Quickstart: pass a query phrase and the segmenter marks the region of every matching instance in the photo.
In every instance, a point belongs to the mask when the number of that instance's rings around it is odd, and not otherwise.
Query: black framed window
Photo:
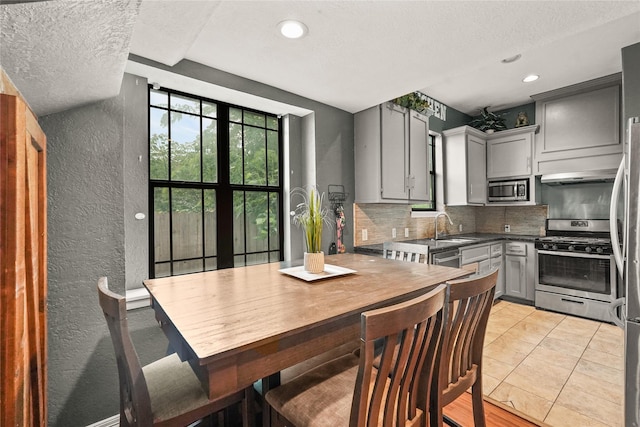
[[[429,197],[429,201],[424,203],[412,205],[412,211],[436,211],[436,136],[430,133],[428,140],[428,147],[427,154],[428,158],[427,167],[427,177]]]
[[[282,157],[282,120],[273,114],[265,113],[167,89],[154,89],[149,87],[149,194],[151,216],[150,239],[150,277],[160,277],[282,260]]]

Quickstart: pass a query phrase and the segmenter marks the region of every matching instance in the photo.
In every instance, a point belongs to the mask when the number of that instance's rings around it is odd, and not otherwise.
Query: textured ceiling
[[[127,0],[107,1],[102,0],[80,1],[63,0],[0,5],[0,65],[18,88],[37,115],[50,114],[111,97],[116,96],[119,92],[129,50],[131,38],[139,7],[139,0]]]
[[[482,105],[494,110],[530,102],[530,95],[621,71],[620,48],[640,41],[640,1],[243,1],[208,1],[150,0],[74,1],[63,0],[24,4],[0,5],[1,17],[0,63],[38,114],[46,114],[117,94],[128,52],[169,65],[187,59],[354,112],[414,90],[422,90],[428,95],[465,113],[476,114]],[[308,36],[300,40],[287,40],[277,33],[277,24],[284,19],[301,19],[309,28]],[[532,72],[542,75],[539,80],[526,86],[520,79]],[[521,53],[522,59],[512,64],[502,64],[500,60]]]

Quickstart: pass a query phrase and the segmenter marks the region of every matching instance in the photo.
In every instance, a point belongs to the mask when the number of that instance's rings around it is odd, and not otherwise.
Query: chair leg
[[[449,417],[445,415],[443,415],[443,419],[442,417],[444,424],[445,424],[452,427],[463,427],[455,421]]]
[[[484,403],[482,392],[482,383],[481,378],[477,378],[476,383],[472,387],[472,403],[473,409],[474,423],[475,427],[485,427],[486,423],[485,418],[484,407],[483,403]]]
[[[245,388],[244,398],[241,403],[242,413],[243,427],[255,427],[254,401],[254,391],[253,386]]]

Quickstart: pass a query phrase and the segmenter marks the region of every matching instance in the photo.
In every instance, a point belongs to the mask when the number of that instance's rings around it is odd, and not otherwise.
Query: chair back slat
[[[426,376],[430,378],[435,368],[434,357],[441,342],[443,330],[446,286],[441,285],[429,293],[409,301],[391,306],[369,311],[362,314],[361,354],[352,407],[350,426],[376,427],[380,424],[386,426],[421,426],[425,421],[426,413],[418,408],[422,408],[429,397],[420,393],[425,370],[429,371]],[[379,352],[375,351],[376,343],[382,341],[381,354],[375,369],[374,363]]]
[[[423,245],[399,242],[383,242],[383,258],[392,259],[409,262],[419,263],[421,262],[425,264],[429,262],[429,246]]]
[[[109,290],[107,278],[102,276],[98,281],[99,301],[108,325],[116,357],[120,386],[120,426],[133,426],[150,425],[153,419],[149,393],[140,362],[129,333],[126,311],[126,301],[124,297]]]

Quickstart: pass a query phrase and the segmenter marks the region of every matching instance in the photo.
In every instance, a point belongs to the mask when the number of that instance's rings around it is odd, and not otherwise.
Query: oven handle
[[[584,303],[584,301],[570,300],[572,299],[561,298],[562,301],[567,302],[579,304],[583,305]]]
[[[593,254],[580,252],[580,253],[571,252],[567,252],[549,251],[539,249],[538,254],[550,255],[555,256],[562,256],[580,258],[606,259],[610,260],[613,255],[609,255]]]

